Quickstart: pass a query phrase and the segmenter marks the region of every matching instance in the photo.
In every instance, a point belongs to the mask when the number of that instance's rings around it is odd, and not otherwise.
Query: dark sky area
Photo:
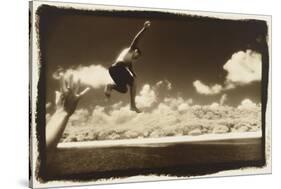
[[[123,48],[129,46],[136,33],[140,30],[145,20],[150,20],[152,24],[139,44],[143,55],[134,66],[138,76],[139,87],[146,83],[153,85],[160,80],[166,79],[172,83],[173,95],[181,95],[185,98],[192,98],[195,104],[209,104],[220,99],[221,94],[208,96],[197,93],[192,83],[196,80],[200,80],[209,85],[218,84],[223,85],[226,76],[226,72],[223,67],[227,60],[237,51],[249,49],[262,53],[261,51],[267,30],[265,22],[253,20],[241,21],[226,20],[155,12],[134,12],[84,11],[51,7],[44,7],[39,14],[41,27],[40,35],[41,43],[41,53],[45,56],[47,91],[47,101],[53,101],[54,91],[58,89],[58,82],[52,78],[52,74],[60,67],[66,69],[80,65],[87,66],[94,64],[100,64],[106,67],[110,66]],[[228,104],[237,106],[243,99],[248,98],[257,103],[260,101],[261,82],[255,82],[225,92],[228,97]],[[92,104],[97,105],[104,103],[103,89],[91,90],[81,102],[82,105]],[[128,94],[124,95],[114,93],[113,101],[121,100],[128,101]]]

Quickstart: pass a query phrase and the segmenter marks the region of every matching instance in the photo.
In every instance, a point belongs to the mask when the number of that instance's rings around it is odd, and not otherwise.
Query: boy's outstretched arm
[[[146,29],[150,27],[151,23],[150,21],[146,21],[144,24],[143,28],[140,30],[134,38],[130,46],[131,49],[133,49],[137,48],[139,40]]]
[[[50,119],[51,120],[47,123],[46,130],[46,147],[49,154],[53,152],[53,150],[55,150],[58,143],[63,133],[68,121],[70,117],[75,111],[78,103],[81,97],[85,95],[86,92],[88,92],[89,88],[87,88],[81,92],[79,92],[80,84],[79,80],[77,83],[73,82],[73,76],[70,76],[69,82],[68,80],[67,82],[63,76],[61,76],[60,86],[61,88],[60,92],[56,92],[56,110],[55,112]]]

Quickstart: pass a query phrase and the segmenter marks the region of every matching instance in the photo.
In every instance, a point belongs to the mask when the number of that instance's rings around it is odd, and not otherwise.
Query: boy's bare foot
[[[106,85],[104,91],[105,96],[109,99],[111,95],[111,89],[110,85]]]
[[[131,107],[130,109],[131,111],[135,111],[137,113],[141,113],[141,111],[136,107]]]

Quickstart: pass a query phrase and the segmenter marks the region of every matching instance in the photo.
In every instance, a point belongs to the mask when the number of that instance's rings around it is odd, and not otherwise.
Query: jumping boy
[[[105,88],[105,96],[109,98],[112,90],[113,89],[121,93],[126,93],[128,89],[127,90],[127,85],[129,86],[130,90],[130,109],[138,113],[142,112],[136,107],[135,99],[136,93],[136,75],[133,70],[133,63],[141,56],[141,52],[139,48],[138,49],[138,44],[139,40],[143,34],[150,26],[150,21],[146,21],[143,27],[138,33],[133,40],[130,46],[130,47],[123,49],[116,60],[116,61],[109,69],[109,73],[115,83],[116,84],[107,84]]]

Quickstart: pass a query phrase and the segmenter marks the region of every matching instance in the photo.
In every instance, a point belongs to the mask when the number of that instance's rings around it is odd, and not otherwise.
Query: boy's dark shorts
[[[116,65],[109,67],[109,73],[116,85],[121,88],[126,88],[128,84],[129,85],[132,85],[134,80],[134,79],[126,68],[125,66],[121,65]]]

